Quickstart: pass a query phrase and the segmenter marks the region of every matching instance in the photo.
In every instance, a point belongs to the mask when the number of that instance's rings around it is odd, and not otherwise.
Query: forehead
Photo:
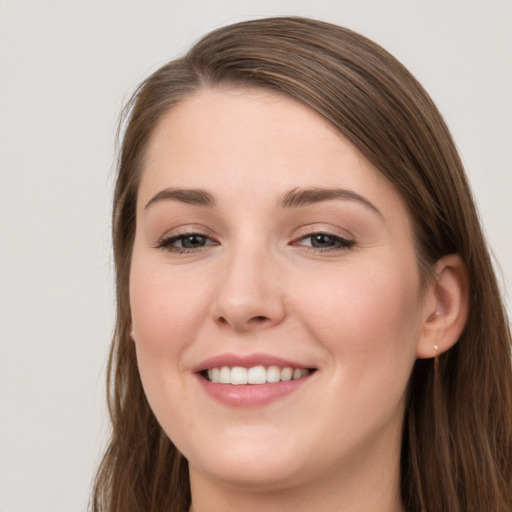
[[[403,205],[393,185],[343,136],[327,121],[312,109],[284,95],[263,89],[242,89],[202,90],[184,100],[166,113],[157,127],[149,143],[139,191],[141,202],[147,201],[154,194],[165,187],[202,188],[228,200],[245,196],[248,202],[265,197],[271,199],[296,187],[347,188],[368,196],[377,203],[391,202],[403,209]]]
[[[325,151],[328,145],[335,145],[340,150],[340,141],[346,142],[336,129],[315,111],[293,99],[279,93],[260,88],[226,88],[222,89],[207,89],[199,91],[179,103],[163,116],[149,143],[147,167],[151,167],[151,158],[172,154],[176,159],[193,148],[199,150],[198,157],[206,150],[210,159],[220,156],[224,157],[226,149],[231,155],[233,160],[237,155],[246,155],[246,162],[250,159],[256,163],[265,158],[312,153],[316,149]],[[345,144],[348,151],[355,151],[349,144]],[[193,156],[188,152],[187,157]]]

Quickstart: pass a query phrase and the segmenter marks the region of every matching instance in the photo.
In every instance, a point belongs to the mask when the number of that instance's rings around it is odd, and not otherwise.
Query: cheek
[[[141,342],[146,349],[160,352],[169,351],[175,351],[190,338],[192,328],[197,324],[207,305],[207,301],[200,300],[204,295],[199,287],[194,286],[194,279],[181,278],[179,273],[171,272],[169,268],[152,267],[134,257],[130,277],[130,302],[135,339]]]
[[[159,422],[170,437],[177,434],[168,430],[170,426],[178,431],[189,428],[188,401],[180,399],[184,394],[184,373],[178,370],[182,367],[183,353],[197,333],[202,306],[199,299],[201,295],[187,279],[178,279],[175,272],[171,272],[169,268],[153,266],[138,255],[134,255],[130,276],[130,302],[138,367],[144,390],[149,403]]]
[[[333,371],[332,378],[337,384],[326,397],[326,401],[343,403],[345,407],[338,415],[334,424],[343,423],[348,415],[355,432],[373,432],[393,419],[398,425],[403,416],[404,395],[416,357],[416,346],[420,333],[421,304],[416,271],[407,272],[402,265],[391,265],[383,263],[375,266],[354,267],[338,274],[337,278],[332,280],[328,290],[312,290],[308,304],[304,303],[302,318],[309,318],[308,329],[330,354]]]
[[[140,254],[134,254],[130,276],[130,303],[138,367],[145,392],[153,410],[163,425],[169,423],[168,415],[175,414],[184,404],[175,401],[176,391],[183,387],[183,372],[177,371],[183,368],[183,353],[194,339],[201,324],[200,319],[207,301],[201,301],[202,293],[193,284],[194,280],[179,278],[180,274],[165,266],[159,265],[152,265],[150,260]]]
[[[301,311],[299,315],[307,322],[308,326],[335,356],[356,356],[373,358],[380,357],[392,358],[405,351],[414,354],[419,332],[421,305],[418,279],[415,264],[410,264],[408,270],[405,265],[390,264],[383,259],[378,265],[348,266],[337,272],[332,272],[324,279],[318,279],[310,283],[309,294],[302,294]]]

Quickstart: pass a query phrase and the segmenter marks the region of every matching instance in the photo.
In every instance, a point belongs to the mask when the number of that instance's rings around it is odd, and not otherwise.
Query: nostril
[[[264,316],[256,316],[252,318],[249,321],[253,323],[262,323],[268,320],[268,318]]]
[[[250,318],[244,322],[247,327],[252,326],[256,326],[264,324],[269,321],[268,317],[261,315],[250,317]],[[225,317],[219,316],[216,321],[221,325],[225,326],[230,325],[236,326],[236,322],[231,322]]]

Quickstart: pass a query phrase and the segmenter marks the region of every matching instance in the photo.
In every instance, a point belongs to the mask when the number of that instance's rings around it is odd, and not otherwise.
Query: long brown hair
[[[466,264],[470,285],[470,310],[466,327],[456,345],[435,360],[418,360],[411,374],[401,452],[401,494],[406,510],[429,512],[510,512],[512,508],[512,377],[509,327],[488,252],[464,170],[447,127],[431,99],[411,74],[391,55],[371,41],[347,29],[318,21],[300,18],[275,18],[254,20],[220,28],[201,39],[184,57],[169,63],[144,80],[123,112],[124,137],[121,145],[113,208],[113,237],[117,290],[117,320],[108,369],[108,403],[112,424],[112,437],[96,477],[92,501],[93,512],[185,512],[191,503],[187,463],[161,429],[147,403],[138,373],[134,345],[130,338],[131,319],[128,288],[132,248],[136,226],[135,211],[139,179],[144,165],[144,153],[150,138],[162,116],[182,99],[208,87],[265,87],[298,100],[322,115],[360,150],[398,189],[412,218],[422,277],[427,280],[436,261],[445,254],[458,253]]]

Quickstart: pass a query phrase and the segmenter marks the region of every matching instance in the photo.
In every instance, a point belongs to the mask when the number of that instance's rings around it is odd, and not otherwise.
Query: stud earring
[[[439,347],[436,343],[436,345],[434,345],[434,349],[437,350],[439,349]]]

